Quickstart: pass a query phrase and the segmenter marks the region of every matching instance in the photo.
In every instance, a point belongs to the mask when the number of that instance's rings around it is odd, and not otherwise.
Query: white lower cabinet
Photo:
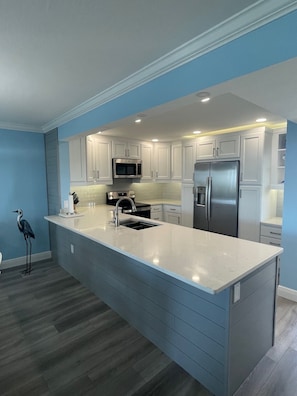
[[[161,221],[163,221],[163,205],[161,204],[157,205],[151,205],[151,219]]]
[[[261,186],[240,186],[239,208],[238,221],[238,237],[247,240],[259,242],[260,238],[260,231],[261,209]]]
[[[181,212],[181,208],[180,206],[172,205],[165,204],[164,206],[163,204],[164,212],[164,221],[168,223],[179,225],[181,225],[182,221],[180,220],[182,219]]]
[[[281,247],[281,245],[282,227],[279,225],[273,225],[261,224],[261,233],[260,242],[263,243],[275,246]]]

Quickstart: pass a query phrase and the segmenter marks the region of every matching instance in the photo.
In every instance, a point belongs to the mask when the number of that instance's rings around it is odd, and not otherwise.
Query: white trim
[[[0,270],[11,268],[18,266],[25,265],[26,263],[26,256],[22,256],[24,257],[20,257],[13,259],[3,260],[1,266],[0,265]],[[32,258],[32,263],[43,260],[52,258],[51,251],[45,251],[45,252],[34,254],[32,255],[31,260]]]
[[[278,294],[279,296],[295,302],[297,302],[297,290],[292,289],[282,286],[279,285],[278,288]]]
[[[0,122],[0,129],[13,130],[20,131],[31,132],[44,133],[42,127],[37,127],[33,125],[24,124],[12,123],[4,122]]]
[[[217,48],[272,21],[297,9],[297,0],[293,1],[287,0],[259,0],[258,2],[249,7],[244,10],[182,45],[123,80],[100,93],[53,120],[45,124],[42,129],[47,132],[112,100],[156,78],[184,64]]]

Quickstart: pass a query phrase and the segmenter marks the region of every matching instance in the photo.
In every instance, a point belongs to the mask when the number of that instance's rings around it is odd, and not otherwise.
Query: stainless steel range
[[[150,218],[151,212],[151,206],[148,204],[137,202],[135,200],[135,195],[134,191],[118,191],[116,192],[112,191],[106,193],[106,204],[110,205],[115,206],[117,202],[120,198],[128,197],[132,199],[135,203],[136,208],[136,212],[132,212],[131,203],[127,200],[122,200],[119,205],[122,209],[122,213],[124,213],[143,217],[148,218]]]

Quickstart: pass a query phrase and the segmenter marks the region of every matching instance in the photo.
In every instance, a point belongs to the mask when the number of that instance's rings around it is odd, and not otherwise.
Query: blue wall
[[[294,40],[297,35],[297,11],[289,14],[217,49],[155,79],[67,123],[59,127],[59,139],[61,140],[80,133],[146,110],[153,107],[237,77],[289,59],[297,55],[297,47]]]
[[[25,242],[22,235],[17,228],[16,218],[16,214],[11,211],[21,208],[24,212],[24,216],[29,222],[36,236],[36,241],[33,240],[32,254],[50,250],[49,245],[48,224],[42,217],[47,214],[47,197],[46,178],[45,159],[44,138],[43,134],[6,130],[0,130],[0,178],[1,184],[0,207],[0,251],[2,252],[4,260],[25,256]]]
[[[59,127],[59,140],[63,139],[122,118],[143,111],[147,109],[220,83],[287,60],[297,56],[297,47],[296,43],[297,31],[297,11],[293,12],[270,23],[180,67],[159,77],[154,80]],[[290,160],[287,163],[285,193],[283,237],[283,244],[286,251],[282,260],[281,284],[297,290],[297,273],[294,269],[295,251],[297,222],[296,203],[296,180],[294,173],[297,166],[297,129],[292,125],[290,127],[287,151],[287,155]],[[60,184],[69,186],[69,178],[63,177]]]
[[[297,290],[297,179],[296,175],[297,163],[297,124],[288,121],[287,132],[286,168],[285,179],[284,206],[283,213],[283,221],[282,244],[284,248],[284,253],[281,259],[281,285],[293,289]]]

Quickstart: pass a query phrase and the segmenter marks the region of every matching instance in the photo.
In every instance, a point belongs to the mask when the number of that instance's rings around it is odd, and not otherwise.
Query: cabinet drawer
[[[265,225],[262,224],[261,227],[261,236],[276,238],[277,239],[281,239],[282,232],[282,228],[280,227]]]
[[[160,212],[162,212],[163,208],[162,210],[162,205],[151,205],[151,213]]]
[[[260,242],[266,244],[274,246],[281,247],[281,240],[277,238],[271,238],[263,236],[260,237]]]
[[[179,213],[180,215],[181,211],[181,207],[180,206],[172,205],[165,204],[164,207],[164,212],[168,212]]]

